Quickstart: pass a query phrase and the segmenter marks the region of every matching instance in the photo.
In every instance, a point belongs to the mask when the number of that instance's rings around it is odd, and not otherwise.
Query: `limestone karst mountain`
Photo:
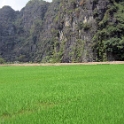
[[[23,62],[81,62],[115,60],[124,60],[124,0],[55,0],[51,3],[46,2],[41,0],[42,1],[36,0],[30,0],[24,8],[20,11],[14,11],[11,7],[7,6],[3,7],[0,11],[0,58],[2,58],[8,62],[18,61]]]

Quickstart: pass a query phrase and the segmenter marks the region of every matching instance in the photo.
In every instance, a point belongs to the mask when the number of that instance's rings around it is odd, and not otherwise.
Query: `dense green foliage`
[[[124,60],[124,27],[124,2],[120,0],[121,1],[116,1],[112,0],[110,6],[109,4],[102,20],[98,21],[98,30],[94,37],[94,41],[95,45],[94,46],[94,50],[97,51],[97,55],[98,61],[103,61],[108,60],[109,57],[112,56],[114,57],[113,60]]]
[[[4,59],[0,57],[0,64],[4,64],[5,62],[5,60]]]
[[[15,67],[11,66],[0,67],[0,123],[3,124],[122,124],[124,121],[124,113],[123,109],[124,97],[124,86],[123,88],[124,82],[124,65],[88,65],[86,66],[80,65],[78,66],[50,66],[42,67],[44,66],[34,67]]]

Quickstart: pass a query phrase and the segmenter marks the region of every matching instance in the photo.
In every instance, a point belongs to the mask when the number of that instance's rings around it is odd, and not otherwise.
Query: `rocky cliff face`
[[[51,3],[46,2],[37,0],[33,0],[28,2],[26,6],[20,12],[16,11],[9,7],[3,7],[0,11],[0,56],[7,61],[19,61],[26,62],[30,61],[35,62],[83,62],[94,61],[117,60],[124,60],[124,14],[124,5],[123,7],[124,2],[122,0],[118,1],[112,0],[65,0],[58,1],[60,0],[55,0]]]

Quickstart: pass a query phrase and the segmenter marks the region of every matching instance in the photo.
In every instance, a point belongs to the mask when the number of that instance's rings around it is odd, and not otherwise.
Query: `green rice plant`
[[[124,86],[124,65],[71,65],[69,66],[42,66],[26,67],[22,67],[8,66],[0,67],[0,124],[122,124],[124,121]]]

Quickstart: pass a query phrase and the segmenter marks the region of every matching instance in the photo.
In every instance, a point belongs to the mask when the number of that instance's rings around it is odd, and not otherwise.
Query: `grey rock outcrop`
[[[11,7],[7,6],[3,7],[0,11],[0,57],[4,58],[7,61],[11,62],[16,61],[27,62],[31,61],[32,62],[83,62],[96,61],[111,60],[115,60],[119,58],[120,54],[123,50],[122,46],[124,45],[122,40],[124,36],[123,32],[124,28],[123,24],[123,16],[116,18],[116,14],[120,15],[121,10],[118,11],[119,8],[115,5],[123,4],[123,1],[119,1],[115,4],[116,1],[110,0],[64,0],[58,1],[60,0],[55,0],[51,3],[43,1],[35,0],[30,0],[26,5],[21,11],[14,11]],[[111,53],[109,50],[110,44],[111,42],[113,46],[114,41],[116,41],[120,44],[117,44],[117,46],[121,46],[118,52],[112,52],[116,49],[118,49],[118,47],[112,46]],[[109,34],[106,29],[109,29],[109,25],[113,27],[119,25],[116,29],[118,28],[118,30],[115,30],[110,27]],[[114,33],[115,35],[115,39],[112,39],[112,35],[110,35]],[[121,57],[122,61],[123,59],[122,55]],[[118,42],[119,40],[122,42]]]

